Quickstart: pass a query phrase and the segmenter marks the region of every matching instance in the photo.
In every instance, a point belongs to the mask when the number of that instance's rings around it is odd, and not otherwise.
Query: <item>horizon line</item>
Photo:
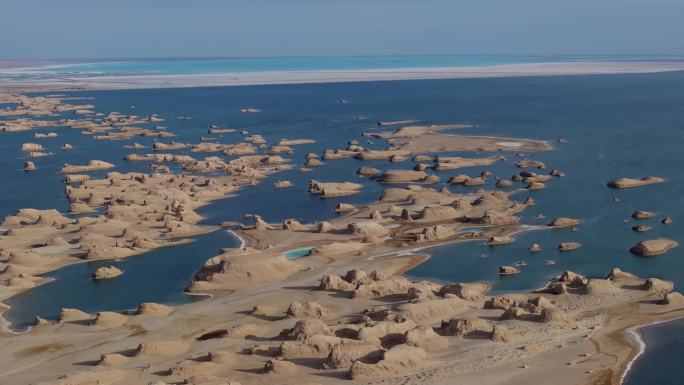
[[[0,61],[14,61],[18,62],[43,61],[79,61],[83,60],[92,61],[141,61],[192,60],[219,60],[242,59],[285,59],[308,58],[336,58],[391,57],[404,56],[408,57],[449,56],[460,56],[464,57],[473,56],[492,57],[499,56],[522,57],[612,57],[620,56],[629,57],[657,57],[680,58],[684,59],[684,53],[669,53],[665,54],[659,53],[488,53],[484,54],[472,53],[394,53],[392,54],[342,54],[320,55],[246,55],[242,56],[238,55],[196,56],[142,56],[92,57],[32,58],[14,58],[0,57]]]

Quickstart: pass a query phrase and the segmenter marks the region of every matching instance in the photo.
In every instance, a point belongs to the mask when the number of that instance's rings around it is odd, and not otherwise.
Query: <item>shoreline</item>
[[[17,335],[25,334],[31,331],[32,326],[28,326],[26,330],[18,331],[11,329],[13,323],[5,317],[4,313],[13,308],[4,301],[24,292],[22,291],[0,298],[0,308],[2,308],[0,312],[0,333],[5,332]],[[77,264],[84,263],[110,261],[114,261],[122,258],[114,258],[109,260],[91,261],[77,261],[61,266],[56,269],[46,271],[42,274],[52,273],[58,271],[63,268]],[[193,235],[193,237],[185,240],[181,243],[190,243],[195,242],[194,237],[210,233],[216,231],[221,231],[221,227],[208,225],[208,230],[204,232]],[[226,230],[227,233],[239,240],[240,244],[237,248],[240,249],[244,248],[246,244],[245,240],[232,230]],[[214,297],[214,295],[210,293],[195,293],[184,291],[185,295],[196,296],[200,296],[208,298]],[[37,287],[55,281],[55,278],[46,278],[46,280],[35,287]],[[189,281],[190,283],[196,272],[193,272]],[[129,258],[140,255],[138,254],[125,257]],[[170,246],[163,246],[166,247],[172,247],[176,245],[172,245]],[[155,250],[156,249],[152,249],[147,252]]]
[[[627,362],[618,382],[620,384],[624,384],[627,377],[635,364],[641,356],[645,354],[648,346],[643,332],[646,328],[679,320],[683,317],[676,317],[671,319],[654,321],[646,324],[634,326],[629,328],[625,331],[624,335],[632,338],[633,341],[637,343],[639,349],[632,359]]]
[[[554,62],[490,65],[480,66],[404,68],[388,69],[330,70],[237,72],[218,73],[102,76],[78,77],[56,74],[52,78],[30,79],[23,81],[10,81],[0,79],[0,88],[15,89],[51,89],[58,88],[64,91],[73,90],[107,90],[236,86],[333,83],[410,80],[431,80],[469,78],[593,75],[655,73],[663,72],[684,71],[684,61],[641,61],[625,62],[608,61],[604,62]]]

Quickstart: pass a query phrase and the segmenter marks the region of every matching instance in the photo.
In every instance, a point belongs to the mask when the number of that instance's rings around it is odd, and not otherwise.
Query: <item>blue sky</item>
[[[134,57],[363,55],[400,54],[684,54],[684,0],[295,0],[0,0],[0,58],[101,58]]]

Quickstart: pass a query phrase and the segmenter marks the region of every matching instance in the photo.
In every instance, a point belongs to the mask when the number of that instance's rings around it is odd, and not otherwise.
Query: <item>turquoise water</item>
[[[392,56],[286,57],[205,58],[191,59],[143,59],[123,61],[95,62],[76,64],[55,65],[39,68],[28,68],[9,71],[15,76],[26,76],[46,74],[53,74],[83,76],[98,75],[158,75],[280,71],[345,70],[393,69],[410,68],[458,67],[471,66],[484,66],[508,64],[555,62],[596,61],[623,61],[678,60],[682,58],[669,56],[621,56],[599,55],[590,56],[570,55],[527,56],[519,55],[399,55]]]
[[[211,123],[261,134],[271,143],[280,139],[314,138],[318,143],[298,147],[291,161],[300,165],[306,152],[341,147],[349,138],[363,141],[363,131],[377,130],[375,121],[413,119],[423,123],[471,123],[477,126],[460,132],[553,140],[561,136],[568,140],[554,151],[535,155],[549,167],[564,170],[568,176],[550,181],[546,190],[518,194],[517,199],[533,196],[537,204],[522,215],[523,224],[543,224],[558,215],[582,218],[578,231],[548,230],[517,234],[515,243],[493,248],[474,242],[447,245],[427,250],[433,257],[407,273],[413,277],[452,281],[489,280],[495,291],[534,289],[567,268],[592,276],[604,276],[614,265],[642,276],[673,280],[679,290],[684,280],[684,246],[659,257],[643,258],[629,254],[629,246],[646,237],[665,236],[681,241],[684,225],[684,175],[680,172],[684,141],[684,73],[633,75],[470,79],[332,84],[109,91],[73,93],[93,97],[98,111],[144,114],[157,113],[169,120],[162,123],[179,136],[175,140],[196,143]],[[135,268],[120,265],[126,274],[103,285],[94,285],[88,274],[96,265],[75,265],[51,273],[52,285],[36,289],[6,301],[14,307],[6,316],[21,326],[38,314],[53,318],[60,306],[78,306],[90,311],[130,309],[143,298],[118,296],[119,285],[135,284],[146,300],[175,303],[195,300],[181,292],[198,266],[222,247],[234,247],[238,242],[220,231],[198,238],[176,257],[169,257],[177,248],[155,250],[153,257],[137,256],[121,262],[137,264]],[[286,172],[268,177],[261,184],[243,189],[234,198],[218,201],[199,210],[208,223],[242,219],[245,213],[257,213],[273,223],[289,218],[310,221],[333,217],[337,202],[362,203],[378,199],[383,187],[371,180],[357,177],[354,172],[361,164],[383,169],[411,167],[412,163],[361,162],[353,159],[332,161],[310,173]],[[0,133],[0,173],[6,183],[0,184],[0,215],[10,214],[20,207],[58,208],[64,210],[67,206],[58,169],[63,162],[82,163],[93,157],[118,164],[116,171],[145,170],[146,164],[127,164],[119,159],[126,153],[119,142],[95,142],[73,129],[50,129],[60,133],[60,138],[43,141],[56,156],[37,160],[38,172],[25,175],[20,169],[23,162],[20,145],[31,140],[32,133]],[[629,385],[645,384],[639,373],[648,373],[654,384],[677,371],[677,366],[659,358],[668,350],[682,353],[680,345],[666,345],[667,335],[682,335],[683,322],[649,329],[646,338],[655,342],[627,379]],[[307,180],[358,181],[364,185],[361,193],[350,198],[323,200],[306,192]],[[609,190],[604,183],[617,176],[659,175],[669,180],[664,184],[629,190]],[[648,233],[633,233],[631,213],[638,209],[654,211],[657,217],[641,222],[654,228]],[[506,154],[507,160],[485,168],[506,179],[516,172],[514,154]],[[522,258],[527,264],[517,276],[501,277],[496,274],[499,265],[514,263]],[[554,250],[561,241],[579,241],[583,246],[578,251],[560,254]],[[439,172],[443,181],[459,173],[476,174],[483,168]],[[272,182],[286,179],[295,183],[292,189],[274,190]],[[240,114],[239,109],[247,105],[261,108],[258,114]],[[541,244],[543,251],[532,256],[526,249],[532,242]],[[58,148],[63,141],[75,144],[75,150],[64,154]],[[239,141],[239,133],[223,135],[222,141]],[[667,215],[675,219],[672,225],[661,225],[658,220]],[[175,274],[155,274],[163,263]],[[449,186],[452,191],[466,191],[470,188]],[[536,214],[545,214],[546,221],[535,220]],[[191,116],[192,120],[178,120],[177,116]],[[554,266],[545,265],[545,260],[555,260]],[[148,146],[152,139],[140,138]],[[368,147],[381,148],[378,141]],[[144,277],[129,273],[139,270]]]
[[[298,259],[302,257],[307,255],[311,250],[313,248],[309,247],[303,247],[305,248],[301,248],[288,251],[282,254],[287,258],[290,259]]]

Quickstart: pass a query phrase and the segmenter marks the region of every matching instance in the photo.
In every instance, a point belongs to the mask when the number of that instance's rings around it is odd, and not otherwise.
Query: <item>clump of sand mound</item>
[[[357,339],[362,341],[365,343],[379,345],[388,337],[392,337],[396,335],[402,335],[408,331],[418,326],[415,322],[409,319],[405,319],[401,322],[391,321],[381,321],[373,323],[370,323],[358,330]]]
[[[606,184],[610,187],[620,189],[637,187],[654,184],[664,183],[666,179],[662,178],[653,176],[649,176],[638,179],[628,178],[619,178],[611,181]]]
[[[78,309],[68,308],[62,308],[59,315],[58,322],[64,322],[81,321],[90,319],[91,315],[82,311]]]
[[[451,220],[464,217],[464,213],[451,206],[428,206],[423,208],[415,219],[424,221],[429,222],[434,222]]]
[[[426,242],[432,242],[444,240],[455,236],[456,232],[450,227],[442,225],[436,225],[423,229],[422,232],[415,235],[415,242],[419,243]]]
[[[347,292],[355,290],[358,286],[358,282],[350,282],[341,277],[337,275],[325,275],[321,280],[319,286],[319,290],[332,291],[347,291]]]
[[[223,350],[217,351],[212,351],[208,353],[208,358],[210,362],[221,364],[233,364],[236,362],[236,358],[232,352]]]
[[[369,237],[376,237],[381,238],[386,236],[389,232],[386,228],[379,224],[373,221],[367,221],[365,222],[357,222],[351,223],[347,226],[347,230],[349,234],[356,236]]]
[[[264,366],[263,372],[267,374],[288,375],[296,375],[299,371],[296,365],[292,362],[281,360],[268,360]]]
[[[259,334],[263,329],[263,327],[257,324],[251,323],[240,324],[234,325],[226,330],[225,337],[236,338],[243,338],[247,336]]]
[[[657,239],[645,240],[637,243],[637,244],[630,248],[630,252],[637,255],[646,256],[654,256],[661,255],[665,253],[671,249],[678,246],[678,244],[676,241],[664,238],[655,238]]]
[[[269,317],[277,316],[282,314],[282,312],[276,307],[268,305],[255,305],[252,310],[251,314],[256,316]]]
[[[251,249],[244,250],[226,249],[224,253],[209,259],[195,276],[195,280],[189,290],[217,289],[243,283],[268,282],[280,280],[297,271],[299,265],[280,254],[264,253]]]
[[[443,349],[449,345],[448,340],[444,337],[437,334],[431,326],[419,326],[406,332],[404,336],[405,343],[410,346],[421,348],[427,351]]]
[[[289,307],[286,313],[288,317],[303,318],[325,318],[333,312],[331,310],[315,302],[292,302]]]
[[[577,249],[581,247],[581,244],[577,242],[563,242],[561,243],[560,243],[557,249],[560,251],[572,251]]]
[[[343,342],[343,341],[340,337],[321,335],[314,335],[303,341],[294,342],[286,341],[281,344],[278,350],[277,357],[289,359],[309,357],[324,357],[331,351],[332,347]]]
[[[547,226],[554,227],[562,227],[575,226],[580,224],[581,220],[580,219],[561,217],[557,217]]]
[[[198,376],[207,376],[216,373],[221,367],[220,365],[213,362],[199,362],[192,360],[183,360],[170,368],[169,371],[170,375],[186,378]]]
[[[660,304],[665,305],[680,305],[684,304],[684,295],[678,292],[672,292],[664,295],[663,299],[659,301]]]
[[[129,318],[125,315],[114,312],[98,312],[95,318],[92,323],[95,326],[102,328],[114,328],[122,325],[126,323]]]
[[[420,182],[424,181],[428,177],[427,173],[423,171],[407,170],[388,170],[381,174],[378,180],[384,183],[403,183]]]
[[[166,315],[172,312],[174,309],[173,307],[161,304],[150,302],[145,303],[141,303],[138,307],[135,314],[140,315],[144,315],[159,316]]]
[[[673,283],[655,278],[649,278],[644,281],[643,288],[645,290],[656,292],[664,295],[672,291],[674,287]]]
[[[646,219],[654,217],[656,215],[652,212],[651,212],[643,210],[637,210],[632,214],[632,218],[637,219]]]
[[[354,254],[358,253],[366,246],[364,243],[356,242],[333,242],[328,244],[317,246],[312,249],[310,253],[311,255],[320,256],[335,256],[347,254]]]
[[[335,182],[328,182],[326,183],[315,180],[311,180],[309,183],[309,187],[308,191],[313,194],[317,194],[324,198],[333,197],[339,197],[357,194],[363,186],[360,184],[348,182],[337,183]]]
[[[374,344],[339,344],[332,347],[322,366],[325,369],[349,368],[355,361],[359,360],[363,362],[376,362],[382,359],[384,349]]]
[[[479,301],[483,299],[484,295],[490,288],[490,284],[485,282],[473,282],[469,283],[458,283],[445,285],[440,288],[438,292],[439,296],[445,297],[449,294],[453,294],[467,301]]]
[[[115,353],[107,354],[102,355],[98,363],[101,366],[116,367],[124,365],[129,362],[130,358],[121,354]]]
[[[76,165],[66,164],[62,167],[61,172],[64,173],[77,173],[82,172],[95,171],[109,169],[114,167],[114,165],[110,163],[98,160],[90,160],[87,165]]]
[[[447,321],[442,321],[441,329],[445,336],[467,336],[473,334],[479,334],[490,333],[492,330],[492,324],[486,320],[479,318],[466,318],[462,319],[451,319]]]
[[[516,341],[518,338],[518,336],[508,330],[509,329],[502,325],[495,325],[491,333],[490,338],[491,341],[501,343],[510,343]]]
[[[360,360],[355,361],[349,370],[348,375],[349,379],[378,378],[382,378],[416,370],[425,364],[426,354],[423,349],[406,345],[397,345],[383,352],[382,356],[378,361],[366,363]]]
[[[513,242],[513,238],[509,236],[492,236],[488,239],[487,244],[490,246],[501,245],[511,243]]]
[[[435,292],[440,290],[440,286],[426,281],[418,282],[414,282],[402,276],[393,276],[387,277],[376,271],[369,273],[362,270],[349,270],[344,276],[332,275],[326,275],[322,277],[319,286],[319,290],[339,291],[348,292],[355,298],[378,298],[396,296],[407,298],[411,297],[415,298],[420,297],[419,293],[430,293],[433,297]]]
[[[403,304],[398,307],[398,313],[404,317],[412,320],[421,325],[429,325],[438,322],[446,317],[455,315],[464,312],[469,308],[470,304],[466,301],[454,295],[449,295],[443,299],[426,300],[411,302]]]
[[[370,167],[366,166],[361,166],[356,172],[357,174],[363,176],[377,176],[381,174],[381,171],[375,168]]]
[[[411,281],[401,276],[395,276],[384,279],[379,279],[360,284],[352,294],[354,298],[379,298],[391,296],[408,296],[410,289],[414,286]]]
[[[511,302],[509,307],[500,315],[500,320],[510,320],[514,319],[519,320],[537,322],[556,325],[566,325],[570,323],[563,312],[554,304],[543,296],[533,298],[524,300],[518,300]]]
[[[280,335],[284,337],[300,341],[304,341],[316,335],[332,335],[332,331],[326,323],[319,319],[315,318],[298,320],[292,328],[283,330]]]
[[[357,207],[351,204],[343,203],[338,203],[335,208],[335,211],[338,212],[346,212],[353,211],[357,210]]]
[[[161,357],[170,357],[179,355],[187,351],[189,347],[188,344],[180,341],[152,341],[150,342],[146,342],[139,344],[136,350],[136,355],[145,355]]]
[[[93,272],[92,277],[93,280],[102,280],[115,278],[123,274],[123,271],[114,266],[109,266],[107,267],[103,267],[99,268]]]
[[[611,281],[615,281],[628,280],[639,279],[635,275],[621,270],[621,269],[617,268],[613,268],[610,273],[606,278],[606,279],[610,279]]]
[[[608,295],[620,293],[621,289],[617,286],[613,284],[612,280],[602,279],[590,279],[584,289],[585,294],[592,295]]]

